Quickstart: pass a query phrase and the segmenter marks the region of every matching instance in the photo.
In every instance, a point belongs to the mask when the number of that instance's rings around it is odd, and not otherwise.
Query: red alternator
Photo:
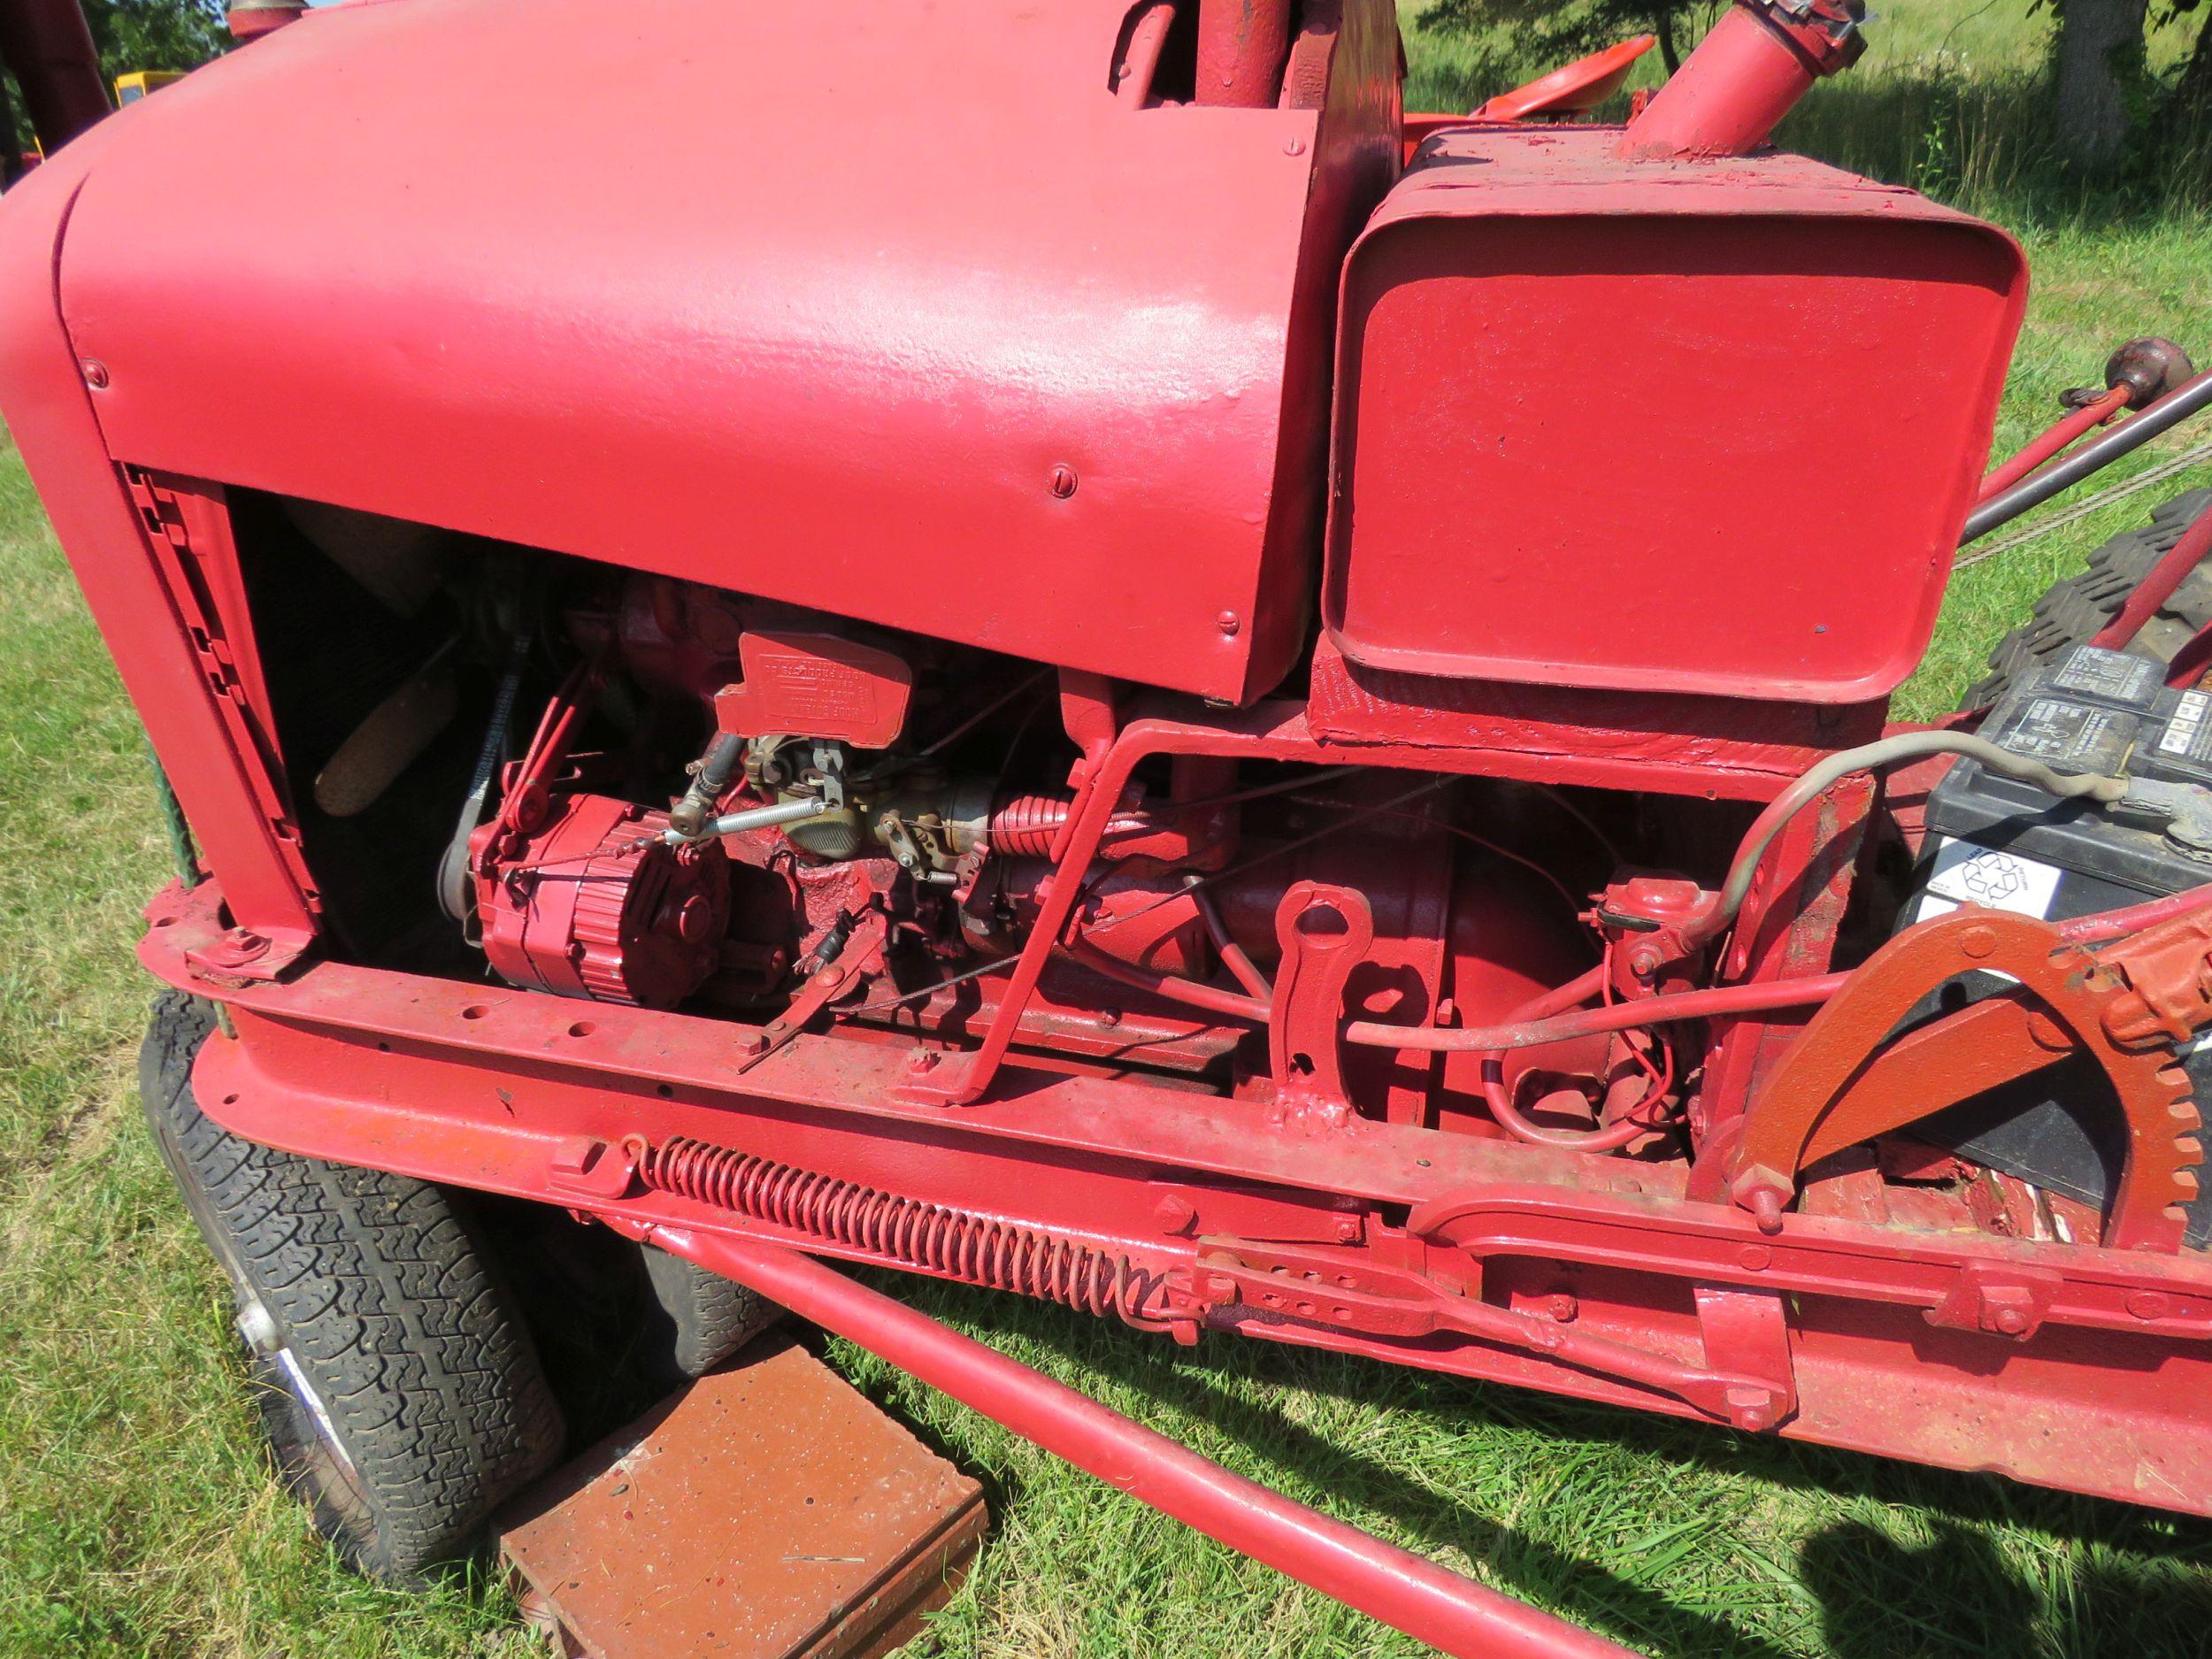
[[[484,948],[493,967],[511,984],[566,995],[658,1008],[672,1007],[690,996],[713,971],[729,918],[729,869],[719,844],[676,848],[657,839],[668,825],[665,813],[608,797],[578,794],[551,802],[547,824],[511,856],[485,860],[486,842],[498,832],[495,823],[476,833],[477,901]]]

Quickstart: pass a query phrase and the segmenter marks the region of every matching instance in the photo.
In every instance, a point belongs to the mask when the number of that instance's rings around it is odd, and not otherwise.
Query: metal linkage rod
[[[1964,546],[2067,489],[2212,403],[2212,370],[2191,379],[2139,414],[2086,442],[2062,458],[1980,503],[1968,518],[1959,545]]]
[[[732,1236],[667,1227],[608,1214],[609,1225],[751,1288],[859,1345],[1110,1485],[1208,1535],[1448,1654],[1465,1659],[1636,1659],[1631,1651],[1278,1494],[1001,1353],[795,1251]]]

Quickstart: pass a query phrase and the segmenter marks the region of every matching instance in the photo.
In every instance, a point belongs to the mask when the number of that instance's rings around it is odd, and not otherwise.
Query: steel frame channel
[[[157,897],[141,956],[160,979],[227,1002],[238,1035],[211,1041],[196,1076],[204,1109],[236,1133],[284,1149],[664,1225],[719,1232],[864,1262],[884,1260],[663,1193],[593,1194],[558,1176],[561,1151],[580,1139],[695,1137],[925,1200],[1102,1242],[1156,1270],[1191,1264],[1202,1241],[1287,1240],[1337,1254],[1350,1272],[1378,1263],[1506,1300],[1555,1279],[1578,1286],[1583,1327],[1694,1363],[1701,1356],[1692,1291],[1729,1286],[1791,1296],[1801,1407],[1782,1434],[1957,1467],[2001,1468],[2031,1481],[2212,1514],[2212,1263],[1795,1216],[1770,1239],[1733,1206],[1686,1200],[1682,1171],[1367,1120],[1302,1132],[1267,1123],[1263,1105],[1009,1065],[989,1100],[950,1110],[900,1098],[907,1059],[896,1047],[804,1036],[733,1084],[748,1026],[322,962],[274,982],[224,981],[187,960],[220,933],[220,889],[212,882]],[[1536,1356],[1455,1336],[1396,1340],[1232,1307],[1210,1323],[1252,1334],[1686,1416],[1700,1415],[1677,1400]],[[2044,1328],[2027,1342],[1934,1328],[1924,1320],[1970,1274],[2057,1270]],[[1166,1199],[1196,1223],[1159,1219]]]

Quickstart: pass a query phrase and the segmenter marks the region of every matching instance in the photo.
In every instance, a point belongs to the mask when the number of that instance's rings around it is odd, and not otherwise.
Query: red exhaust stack
[[[1622,152],[1632,159],[1674,159],[1740,156],[1758,148],[1815,81],[1847,68],[1863,52],[1864,0],[1738,0],[1627,130]]]

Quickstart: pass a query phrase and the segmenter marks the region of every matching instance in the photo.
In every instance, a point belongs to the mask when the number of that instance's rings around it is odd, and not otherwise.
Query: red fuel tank
[[[1467,128],[1431,138],[1360,238],[1347,266],[1337,390],[1335,488],[1323,615],[1343,657],[1365,669],[1528,684],[1841,704],[1883,697],[1913,671],[1924,649],[1986,453],[2027,280],[2020,250],[2003,232],[1920,197],[1786,154],[1716,160],[1622,160],[1619,128]]]

